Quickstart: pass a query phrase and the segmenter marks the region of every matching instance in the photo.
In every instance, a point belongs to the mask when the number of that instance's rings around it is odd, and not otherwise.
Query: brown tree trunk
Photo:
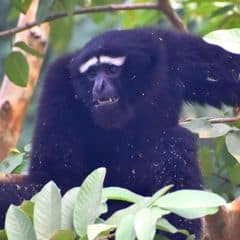
[[[204,219],[204,232],[205,232],[204,236],[202,240],[239,240],[240,238],[240,198],[237,198],[236,200],[221,207],[218,212],[214,215],[206,216]]]
[[[9,153],[11,149],[15,147],[19,138],[22,126],[23,121],[26,113],[27,108],[32,96],[34,88],[38,78],[43,60],[43,58],[36,57],[32,55],[28,54],[24,52],[28,62],[30,71],[29,70],[29,75],[27,87],[24,88],[17,86],[9,80],[7,76],[4,77],[0,91],[0,160],[6,157]],[[14,41],[24,41],[28,45],[35,49],[43,55],[46,50],[49,33],[49,27],[47,23],[45,23],[38,27],[35,27],[17,34]],[[18,26],[24,25],[27,23],[34,22],[38,6],[38,0],[33,0],[31,5],[29,9],[25,15],[21,14],[18,22]]]

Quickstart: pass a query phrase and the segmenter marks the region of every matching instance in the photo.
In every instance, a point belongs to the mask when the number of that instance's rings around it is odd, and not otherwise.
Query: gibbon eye
[[[87,77],[91,80],[95,78],[97,74],[97,70],[94,68],[92,68],[88,70],[87,73]]]
[[[109,73],[114,75],[118,73],[120,69],[118,66],[113,65],[109,65],[107,68],[108,73]]]

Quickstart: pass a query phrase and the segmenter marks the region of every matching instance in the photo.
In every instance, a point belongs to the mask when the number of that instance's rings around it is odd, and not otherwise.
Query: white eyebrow
[[[92,66],[96,65],[98,61],[97,57],[93,57],[91,58],[82,64],[80,65],[79,69],[80,73],[84,73],[85,72]]]
[[[100,63],[110,64],[113,65],[118,66],[122,66],[124,63],[126,59],[126,57],[125,56],[115,57],[104,56],[100,56]]]

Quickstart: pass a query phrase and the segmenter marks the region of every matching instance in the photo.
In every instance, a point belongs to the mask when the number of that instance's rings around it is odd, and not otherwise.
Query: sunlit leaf
[[[175,233],[178,231],[176,227],[171,224],[167,219],[163,218],[162,218],[158,220],[157,223],[157,228],[160,230],[169,232],[174,234]]]
[[[128,207],[117,211],[113,213],[113,215],[109,217],[106,221],[107,224],[115,225],[118,226],[124,217],[125,217],[130,214],[133,215],[134,215],[140,210],[146,207],[148,200],[146,199],[143,200],[138,202]]]
[[[205,34],[204,40],[208,42],[209,43],[214,44],[220,46],[225,49],[231,52],[236,53],[240,53],[240,28],[233,28],[235,29],[221,30],[214,31],[206,35]]]
[[[137,238],[140,240],[152,240],[154,237],[156,230],[156,219],[152,218],[151,214],[151,210],[149,208],[145,208],[141,210],[135,215],[134,222],[134,226]]]
[[[94,223],[96,219],[99,215],[102,195],[103,183],[105,176],[106,172],[106,168],[99,168],[91,173],[84,181],[80,188],[77,199],[77,201],[74,208],[73,217],[73,221],[75,229],[79,236],[84,236],[87,232],[87,226]]]
[[[61,228],[61,198],[60,191],[54,182],[50,181],[50,182],[46,184],[43,188],[37,195],[36,200],[35,198],[34,219],[34,226],[36,233],[38,239],[47,239],[57,230]]]
[[[22,210],[15,206],[11,205],[8,210],[6,215],[5,226],[5,227],[7,234],[9,240],[17,240],[21,239],[28,240],[36,240],[35,232],[34,232],[31,220],[26,216]]]
[[[108,187],[103,189],[103,198],[114,200],[119,200],[124,201],[131,202],[133,203],[143,199],[143,197],[129,190],[123,188],[117,187]]]
[[[131,240],[135,240],[136,238],[136,236],[134,228],[134,216],[130,214],[131,215],[128,215],[122,219],[116,231],[116,240],[127,240],[125,239]]]
[[[73,224],[73,213],[74,207],[76,202],[80,187],[75,187],[66,192],[62,199],[62,228],[65,229],[69,229],[73,230],[74,229]]]
[[[221,206],[226,203],[224,199],[216,194],[197,190],[181,190],[174,192],[170,193],[164,196],[154,203],[159,207],[166,209],[179,215],[186,218],[191,219],[198,218],[209,214],[213,214],[217,212],[219,206]],[[191,201],[188,200],[191,199]]]

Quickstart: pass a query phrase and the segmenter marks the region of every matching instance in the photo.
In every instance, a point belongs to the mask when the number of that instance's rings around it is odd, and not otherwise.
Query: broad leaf
[[[34,219],[34,226],[36,233],[37,237],[39,240],[46,239],[50,238],[55,231],[61,228],[61,198],[60,191],[54,182],[50,181],[50,182],[46,184],[43,188],[37,195],[36,200],[35,198]]]
[[[19,86],[24,87],[27,85],[29,72],[29,66],[27,61],[25,57],[21,52],[17,51],[12,51],[7,57],[5,61],[4,70],[10,81],[11,81],[17,85]]]
[[[65,229],[69,229],[73,230],[74,229],[73,224],[73,212],[75,204],[77,200],[77,198],[79,191],[80,188],[79,187],[75,187],[66,192],[62,199],[62,228]]]
[[[84,236],[87,232],[87,226],[94,223],[96,219],[99,215],[102,196],[103,183],[105,176],[106,172],[106,168],[99,168],[91,173],[84,181],[80,189],[78,194],[77,201],[74,208],[73,219],[74,226],[76,231],[79,236]]]
[[[201,217],[209,214],[213,214],[217,211],[217,207],[218,207],[226,203],[224,199],[221,197],[213,193],[196,190],[180,190],[175,192],[167,194],[154,203],[161,208],[167,209],[177,214],[186,218],[192,219]],[[191,199],[191,201],[188,200]]]
[[[235,29],[221,30],[214,31],[208,34],[203,39],[209,43],[214,44],[220,46],[228,51],[232,52],[233,53],[240,53],[240,28],[233,28]]]
[[[25,201],[27,200],[23,201],[21,205],[20,206],[21,210],[32,220],[30,221],[33,221],[34,205],[34,203],[30,201]]]
[[[26,43],[22,41],[19,41],[15,43],[14,46],[19,48],[32,55],[38,57],[43,57],[43,55],[39,52],[33,48],[32,48],[26,44]]]
[[[5,226],[5,227],[7,234],[9,240],[17,240],[21,239],[28,240],[36,240],[36,238],[30,218],[27,217],[22,210],[15,206],[11,205],[8,210],[6,215]]]
[[[178,229],[170,223],[167,219],[163,218],[162,218],[158,220],[157,223],[157,228],[160,230],[169,232],[174,234],[175,233],[179,230]]]
[[[114,225],[119,226],[119,225],[123,218],[129,215],[129,214],[134,215],[140,210],[146,207],[147,203],[148,203],[148,199],[144,199],[144,200],[137,202],[137,203],[130,206],[126,208],[119,210],[114,213],[107,219],[105,223]]]
[[[104,198],[112,200],[118,200],[130,202],[134,203],[139,201],[143,199],[143,197],[129,190],[123,188],[117,187],[108,187],[103,189],[103,200]]]
[[[174,185],[169,185],[167,186],[166,186],[157,191],[150,199],[149,197],[148,205],[146,206],[150,206],[149,207],[153,205],[154,205],[155,202],[161,197],[169,191]]]
[[[116,240],[127,240],[125,239],[131,240],[135,240],[136,238],[136,236],[134,228],[134,216],[132,215],[128,215],[122,219],[117,229],[115,234],[116,236]]]
[[[152,217],[152,214],[150,209],[148,208],[144,208],[135,215],[134,222],[134,227],[136,234],[137,238],[140,240],[152,240],[154,237],[156,230],[156,219]]]

